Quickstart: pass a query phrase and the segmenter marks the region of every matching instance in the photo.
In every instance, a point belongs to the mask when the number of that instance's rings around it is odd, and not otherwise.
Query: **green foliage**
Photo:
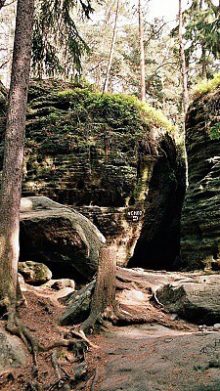
[[[192,0],[189,7],[183,12],[185,33],[184,36],[186,43],[185,51],[188,71],[189,80],[190,84],[195,84],[196,78],[211,78],[215,72],[219,70],[220,48],[219,44],[220,38],[220,29],[219,6],[214,5],[213,0]],[[171,35],[178,38],[178,25],[172,31]]]
[[[158,127],[161,127],[167,130],[168,131],[174,131],[175,129],[175,127],[167,118],[162,112],[161,110],[158,110],[149,105],[149,104],[138,101],[137,100],[137,104],[140,108],[146,121],[150,124],[154,125]]]
[[[219,140],[220,138],[220,122],[216,123],[212,128],[211,126],[210,133],[210,138],[213,140]]]
[[[214,58],[219,58],[220,54],[219,46],[220,34],[220,22],[218,12],[218,7],[208,0],[204,0],[204,7],[200,6],[201,1],[193,0],[191,6],[185,13],[185,18],[187,22],[186,27],[185,38],[189,41],[191,41],[190,52],[194,51],[199,43],[204,49],[213,54]]]
[[[63,71],[66,65],[64,59],[70,63],[73,71],[74,70],[79,73],[81,70],[81,57],[84,51],[88,51],[88,46],[79,34],[78,30],[73,18],[73,9],[79,4],[83,16],[88,18],[93,11],[92,5],[95,0],[87,0],[85,3],[84,0],[52,0],[46,1],[42,0],[38,0],[36,5],[35,20],[33,39],[33,68],[35,73],[38,77],[42,77],[45,74],[50,76]]]
[[[220,86],[220,73],[219,73],[215,75],[214,76],[211,80],[204,80],[196,86],[195,87],[193,90],[193,97],[196,98],[201,96],[205,94],[213,91]]]
[[[106,120],[109,126],[118,127],[128,126],[135,127],[133,126],[139,127],[144,125],[160,127],[168,131],[174,130],[174,127],[171,123],[160,110],[157,110],[146,103],[141,102],[135,97],[122,94],[113,94],[109,93],[105,94],[98,92],[93,92],[88,90],[76,89],[73,90],[69,89],[64,91],[60,91],[57,96],[68,100],[73,108],[77,111],[77,116],[81,121],[85,120],[84,115],[98,119],[98,117],[101,121]]]

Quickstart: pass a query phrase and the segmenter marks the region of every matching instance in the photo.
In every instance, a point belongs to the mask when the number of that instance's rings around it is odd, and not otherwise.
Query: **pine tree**
[[[113,58],[115,45],[116,41],[117,33],[117,26],[119,11],[120,4],[120,0],[117,0],[115,15],[115,19],[114,22],[112,39],[109,56],[107,70],[103,88],[103,92],[107,92],[108,90],[109,81],[110,77],[110,73],[111,71]]]
[[[139,27],[139,31],[140,51],[140,80],[141,92],[140,97],[142,101],[145,101],[146,99],[146,95],[145,76],[145,61],[144,42],[144,33],[143,18],[142,1],[140,0],[138,0],[138,11]]]
[[[185,54],[183,38],[183,17],[182,4],[182,0],[179,0],[179,35],[180,55],[180,62],[182,75],[183,95],[183,104],[184,114],[186,114],[188,106],[189,100],[188,92],[188,88],[187,71]]]

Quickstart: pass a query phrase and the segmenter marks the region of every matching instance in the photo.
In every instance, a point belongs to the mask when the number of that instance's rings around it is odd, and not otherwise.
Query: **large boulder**
[[[183,266],[187,267],[191,269],[209,267],[213,266],[217,269],[219,268],[220,254],[220,80],[219,87],[210,90],[198,97],[191,105],[187,116],[186,129],[186,145],[188,158],[189,178],[189,185],[186,196],[182,217],[182,237],[181,249]]]
[[[0,355],[0,373],[1,373],[11,368],[13,368],[23,366],[26,364],[26,356],[23,348],[22,343],[17,337],[13,336],[12,336],[3,329],[0,326],[0,348],[1,346]]]
[[[21,202],[20,225],[21,261],[31,260],[53,265],[58,264],[60,269],[67,267],[70,275],[73,269],[85,279],[90,279],[97,269],[99,256],[99,251],[105,240],[103,236],[98,230],[88,219],[77,212],[66,207],[43,196],[35,197],[22,198]]]
[[[206,276],[204,275],[199,277],[186,279],[185,281],[178,281],[175,283],[165,285],[156,292],[157,297],[167,310],[176,314],[192,322],[199,324],[208,324],[208,325],[220,322],[220,292],[219,288],[220,284],[220,276],[216,275]]]

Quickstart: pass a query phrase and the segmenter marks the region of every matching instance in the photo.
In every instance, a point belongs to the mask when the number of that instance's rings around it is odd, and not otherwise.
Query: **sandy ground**
[[[205,333],[197,331],[185,332],[176,331],[156,324],[150,325],[119,327],[112,327],[105,333],[95,338],[95,342],[100,346],[99,352],[90,353],[87,358],[88,362],[92,353],[93,366],[96,366],[93,379],[87,387],[78,389],[82,389],[97,391],[216,391],[220,391],[220,332],[215,332]],[[94,364],[94,357],[96,357],[95,365]]]
[[[199,330],[198,326],[177,320],[169,314],[164,313],[160,307],[149,301],[149,291],[144,288],[139,281],[139,274],[132,272],[138,285],[120,293],[121,301],[129,309],[130,304],[140,312],[147,314],[148,323],[125,326],[115,326],[105,321],[105,327],[100,333],[89,337],[90,341],[98,347],[87,347],[82,341],[77,345],[69,349],[60,347],[37,355],[38,373],[33,371],[33,363],[32,356],[24,346],[26,357],[26,362],[23,368],[8,368],[5,372],[0,374],[0,391],[66,391],[70,390],[83,391],[220,391],[220,332]],[[65,308],[48,292],[48,296],[33,290],[24,292],[28,306],[19,308],[19,314],[24,325],[28,326],[32,334],[41,345],[47,347],[58,341],[70,332],[71,327],[59,327],[59,319]],[[148,285],[159,284],[155,276],[148,273],[145,277],[153,280]],[[54,366],[53,357],[55,352],[58,369]],[[5,321],[2,320],[0,326],[4,327]],[[140,285],[144,293],[140,295]],[[145,305],[141,307],[143,298]],[[158,273],[158,278],[164,279]]]

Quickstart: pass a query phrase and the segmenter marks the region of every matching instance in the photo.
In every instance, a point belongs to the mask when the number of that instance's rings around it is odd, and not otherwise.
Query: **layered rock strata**
[[[101,94],[83,86],[51,80],[31,82],[30,89],[27,125],[23,192],[24,196],[44,195],[78,210],[93,221],[104,235],[115,254],[118,264],[125,266],[134,254],[131,265],[158,268],[171,268],[179,251],[179,226],[181,205],[184,191],[184,182],[181,178],[183,171],[182,163],[172,133],[166,131],[170,126],[159,113],[148,107],[146,112],[139,100],[121,95]]]
[[[22,198],[21,202],[20,225],[20,230],[21,260],[25,261],[29,260],[41,262],[48,264],[52,266],[52,270],[57,267],[65,273],[65,266],[68,270],[69,275],[77,273],[77,278],[79,274],[85,281],[90,279],[97,270],[99,258],[99,251],[101,246],[105,243],[105,239],[95,226],[83,215],[43,196],[37,197]]]
[[[220,87],[198,98],[190,107],[187,118],[186,129],[186,145],[188,158],[189,180],[189,184],[184,205],[182,220],[182,238],[181,249],[183,266],[193,269],[196,268],[220,268],[220,140],[216,132],[218,128],[220,129]]]

